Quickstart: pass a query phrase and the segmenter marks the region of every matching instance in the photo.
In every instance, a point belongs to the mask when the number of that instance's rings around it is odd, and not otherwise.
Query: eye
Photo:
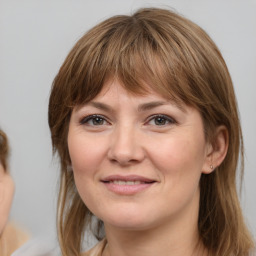
[[[109,124],[109,123],[104,116],[98,115],[90,115],[86,117],[81,120],[80,123],[80,124],[84,125],[83,124],[91,126],[100,126]]]
[[[153,115],[155,116],[151,116],[149,120],[148,119],[147,124],[152,125],[160,126],[164,126],[169,124],[173,124],[177,122],[172,118],[168,116],[164,115]]]

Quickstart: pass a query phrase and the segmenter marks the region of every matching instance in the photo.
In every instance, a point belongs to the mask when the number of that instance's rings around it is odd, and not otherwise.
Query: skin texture
[[[106,83],[103,90],[97,97],[87,104],[73,110],[71,117],[68,136],[68,144],[76,185],[79,193],[86,206],[99,218],[104,222],[108,245],[103,255],[133,255],[135,250],[138,255],[171,255],[191,255],[198,242],[197,224],[199,204],[199,182],[201,174],[213,171],[210,166],[216,158],[216,165],[221,158],[214,157],[214,151],[212,145],[206,142],[202,119],[198,111],[185,105],[179,106],[157,94],[152,92],[144,96],[135,96],[130,94],[116,81]],[[134,193],[127,193],[112,191],[104,182],[110,175],[120,175],[124,177],[135,175],[154,181],[149,187]],[[225,140],[222,135],[219,140],[221,145],[225,147]],[[91,115],[99,115],[90,118]],[[205,255],[201,250],[201,255]]]
[[[13,197],[14,193],[14,183],[11,177],[8,173],[6,173],[2,165],[0,163],[0,234],[2,234],[4,228],[7,222],[10,210]]]

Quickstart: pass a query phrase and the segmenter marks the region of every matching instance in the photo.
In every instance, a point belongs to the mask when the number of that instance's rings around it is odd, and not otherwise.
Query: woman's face
[[[5,226],[8,219],[9,214],[13,197],[14,191],[14,185],[13,181],[11,177],[8,173],[6,173],[1,163],[0,164],[0,234],[1,234]]]
[[[192,218],[197,218],[199,206],[199,182],[202,171],[209,169],[208,152],[210,148],[205,139],[202,119],[198,111],[185,105],[179,106],[173,102],[153,92],[144,96],[135,96],[130,94],[116,81],[105,84],[104,88],[98,96],[88,103],[79,108],[74,109],[71,116],[68,137],[68,144],[76,185],[81,198],[89,209],[107,225],[125,229],[140,230],[151,228],[164,224],[180,221],[190,222]]]

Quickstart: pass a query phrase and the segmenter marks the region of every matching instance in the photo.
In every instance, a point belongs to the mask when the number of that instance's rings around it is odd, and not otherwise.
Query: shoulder
[[[9,255],[24,244],[29,238],[29,234],[17,225],[13,223],[8,223],[3,232],[1,236],[0,243],[0,254],[3,253],[3,255]],[[1,252],[4,251],[5,253]]]
[[[101,256],[103,251],[105,247],[107,242],[106,239],[103,239],[103,240],[96,244],[93,248],[88,251],[83,253],[82,256]]]
[[[25,243],[29,239],[30,235],[21,227],[17,224],[13,222],[9,222],[11,223],[8,223],[4,231],[4,233],[8,239],[10,239],[14,242],[15,240],[16,245],[19,246],[20,246]]]

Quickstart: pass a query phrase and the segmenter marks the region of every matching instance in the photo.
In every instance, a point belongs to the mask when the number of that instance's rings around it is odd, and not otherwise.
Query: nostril
[[[109,160],[113,163],[118,163],[121,165],[128,165],[135,164],[143,160],[144,158],[144,153],[143,148],[141,144],[141,142],[138,138],[138,133],[136,136],[136,130],[134,130],[134,127],[129,127],[129,129],[126,127],[119,127],[118,131],[115,132],[111,138],[112,139],[110,142],[108,152],[108,156]]]
[[[132,165],[138,162],[137,160],[133,160],[117,159],[110,159],[110,161],[113,165],[114,164],[122,166],[127,166]]]
[[[108,156],[109,156],[109,160],[113,163],[118,163],[122,165],[127,165],[134,164],[140,161],[141,157],[137,154],[134,152],[125,151],[127,152],[122,151],[124,152],[110,152]]]

